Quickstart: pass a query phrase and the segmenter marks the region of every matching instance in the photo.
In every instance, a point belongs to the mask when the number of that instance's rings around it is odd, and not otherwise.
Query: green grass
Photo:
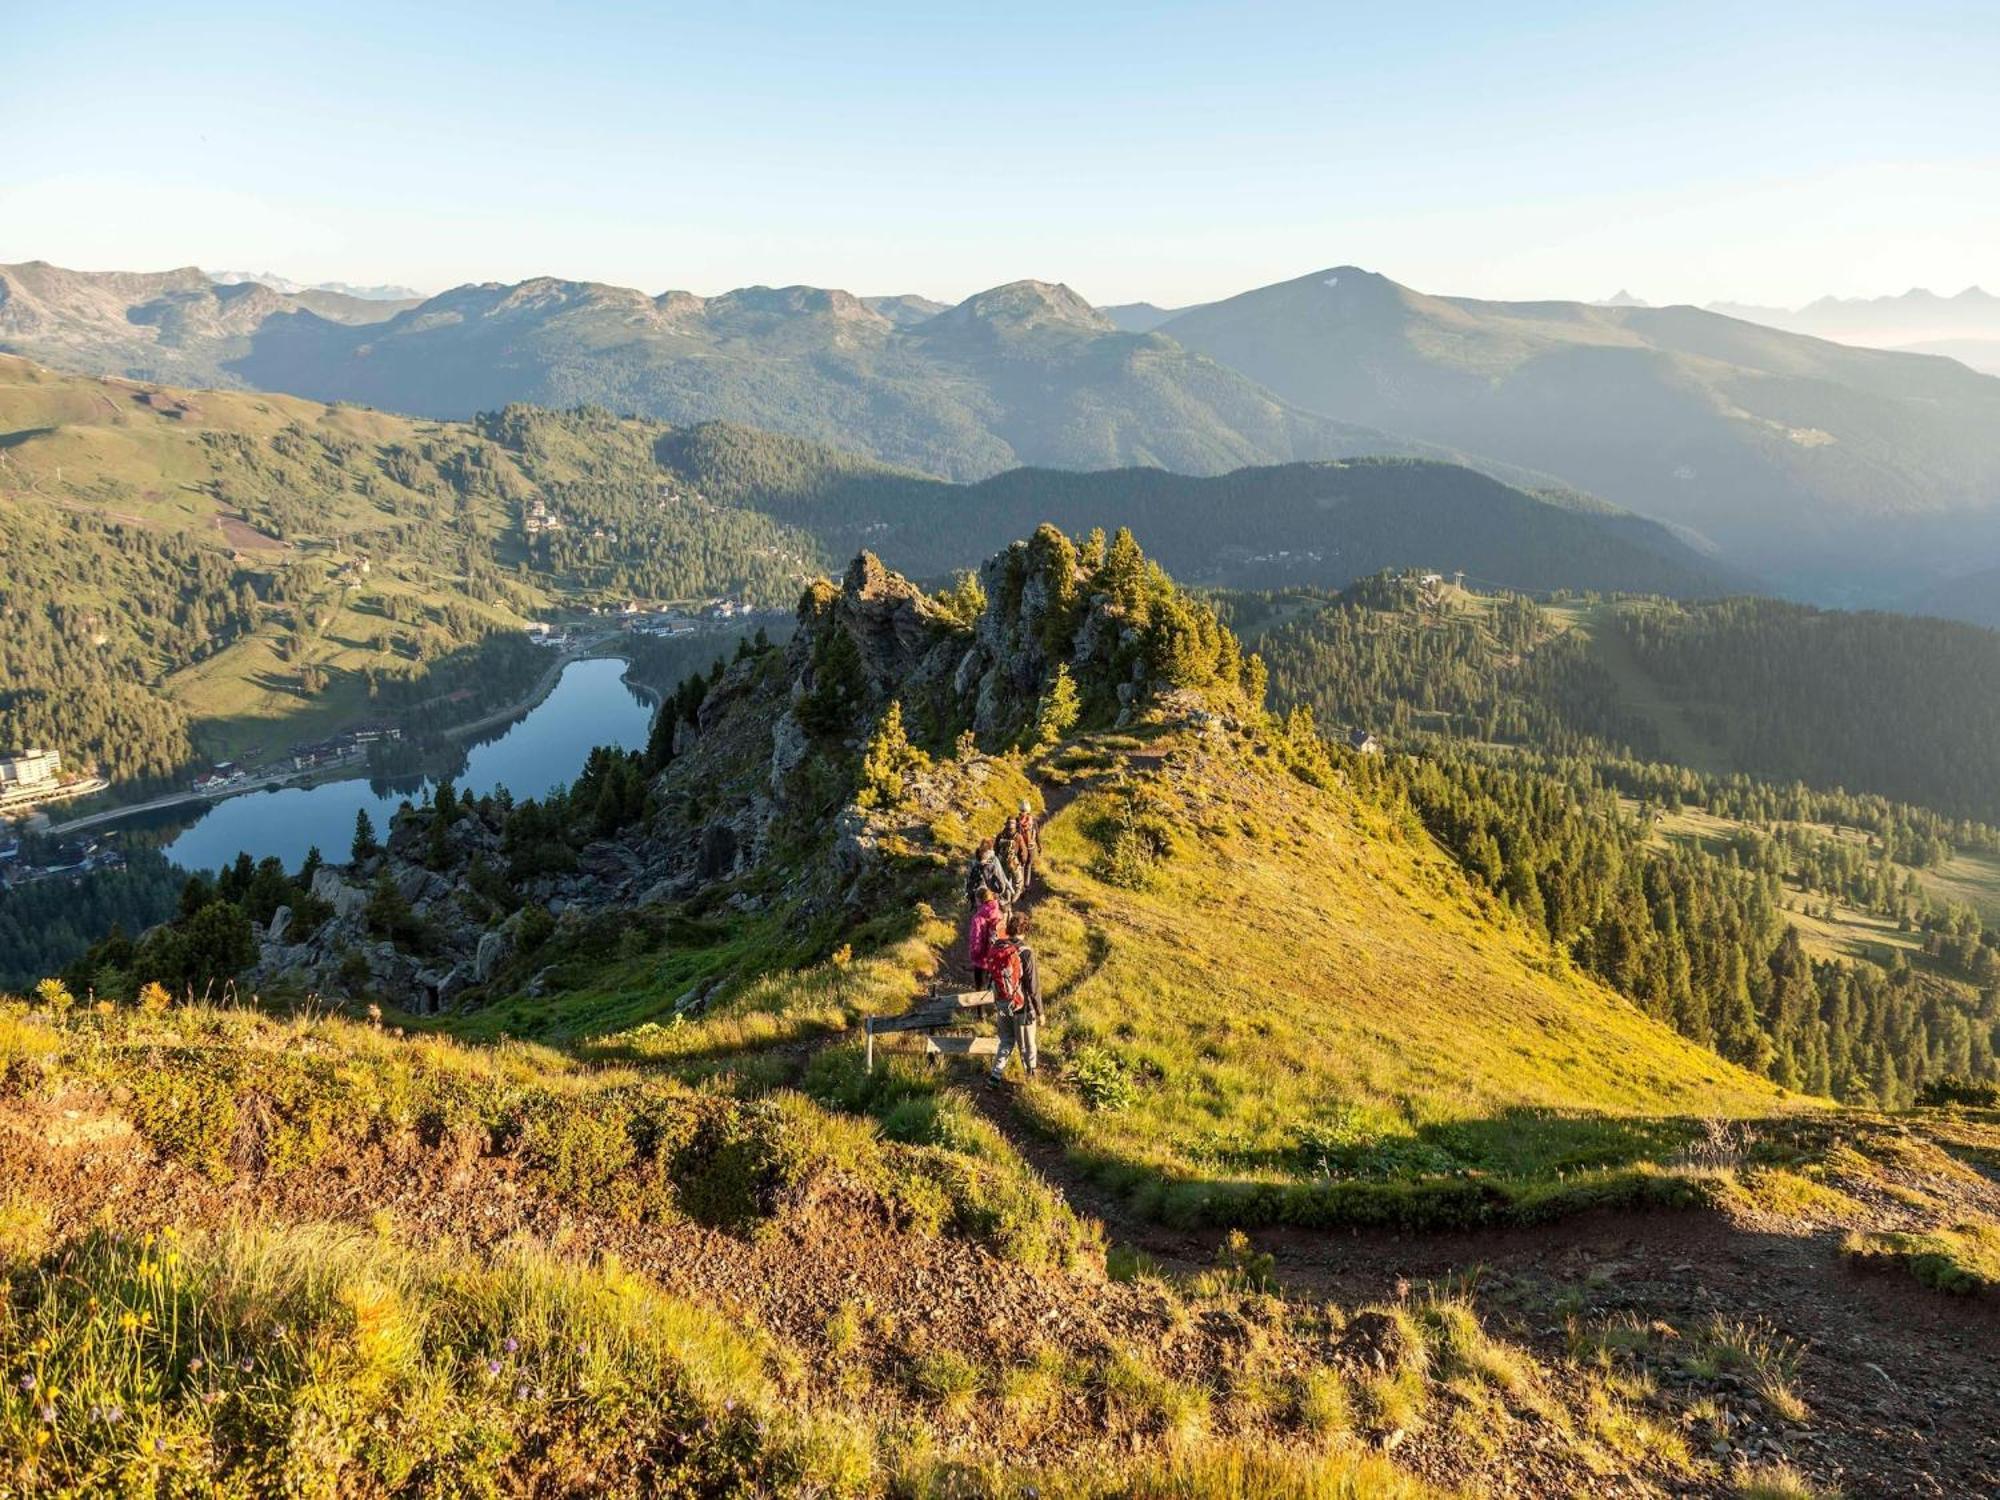
[[[857,1494],[872,1476],[872,1457],[846,1432],[780,1401],[771,1346],[714,1312],[665,1294],[611,1266],[587,1269],[531,1250],[510,1251],[483,1265],[350,1232],[308,1227],[130,1238],[98,1231],[67,1247],[14,1286],[14,1314],[0,1335],[11,1379],[0,1416],[0,1467],[20,1493],[421,1493],[448,1473],[456,1493],[560,1491],[634,1492],[643,1484],[711,1494],[745,1487]]]
[[[1696,1116],[1765,1114],[1785,1107],[1782,1092],[1681,1038],[1578,972],[1473,890],[1427,839],[1342,791],[1313,789],[1237,745],[1186,750],[1121,790],[1088,791],[1047,826],[1047,898],[1037,912],[1037,943],[1053,1005],[1048,1050],[1060,1083],[1024,1094],[1021,1107],[1083,1165],[1163,1216],[1182,1222],[1402,1223],[1526,1221],[1582,1203],[1700,1202],[1708,1190],[1701,1178],[1662,1169],[1697,1136]],[[1137,825],[1160,826],[1165,852],[1134,872],[1106,864],[1105,828]]]
[[[1864,1266],[1898,1265],[1924,1285],[1953,1295],[1972,1295],[2000,1290],[2000,1228],[1990,1223],[1968,1222],[1926,1233],[1853,1231],[1844,1239],[1843,1252],[1851,1261]]]

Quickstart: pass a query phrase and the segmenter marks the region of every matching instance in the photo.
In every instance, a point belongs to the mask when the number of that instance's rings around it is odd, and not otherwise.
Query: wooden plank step
[[[912,1031],[926,1031],[965,1024],[976,1020],[994,1005],[991,991],[980,990],[936,996],[904,1015],[864,1018],[863,1027],[866,1043],[866,1069],[872,1073],[875,1040],[878,1035]]]
[[[932,1037],[925,1038],[927,1054],[942,1055],[987,1057],[998,1056],[999,1038],[991,1035]]]
[[[870,1018],[866,1028],[876,1034],[927,1029],[964,1024],[977,1018],[980,1012],[991,1009],[993,1002],[991,993],[980,992],[975,995],[947,998],[961,1003],[941,1003],[927,1006],[901,1015]]]

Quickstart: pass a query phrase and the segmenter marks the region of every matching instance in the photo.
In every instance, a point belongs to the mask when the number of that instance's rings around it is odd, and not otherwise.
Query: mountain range
[[[1689,308],[1602,307],[1576,302],[1511,303],[1429,296],[1367,271],[1341,266],[1180,313],[1157,332],[1242,372],[1296,406],[1498,459],[1532,466],[1639,512],[1700,531],[1732,559],[1800,593],[1831,600],[1882,599],[1942,572],[1968,553],[2000,556],[2000,382],[1943,359],[1846,347]]]
[[[555,279],[461,286],[412,305],[318,289],[288,293],[254,282],[222,286],[195,269],[152,275],[74,273],[35,263],[0,268],[0,347],[63,369],[193,384],[242,386],[454,419],[519,401],[561,407],[588,403],[681,426],[719,419],[801,436],[958,482],[1025,466],[1086,470],[1148,465],[1200,476],[1297,461],[1384,455],[1464,461],[1518,487],[1580,490],[1705,538],[1731,564],[1819,602],[1893,603],[2000,552],[2000,383],[1948,360],[1850,348],[1689,307],[1496,302],[1426,295],[1372,272],[1340,266],[1188,310],[1133,304],[1102,311],[1059,282],[1016,281],[948,307],[914,295],[867,297],[816,287],[746,288],[710,297]]]
[[[1824,297],[1797,309],[1730,303],[1710,303],[1710,311],[1780,329],[1844,343],[1948,356],[1989,374],[2000,374],[2000,297],[1974,286],[1949,297],[1916,287],[1900,295],[1849,299]]]
[[[359,299],[413,303],[421,301],[424,294],[410,287],[389,284],[364,286],[338,281],[310,284],[300,283],[270,272],[218,271],[208,273],[211,280],[218,285],[231,285],[254,282],[283,293],[294,295],[310,291],[328,292]]]

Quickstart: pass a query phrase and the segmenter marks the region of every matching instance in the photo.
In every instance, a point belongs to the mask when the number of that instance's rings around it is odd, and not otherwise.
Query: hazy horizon
[[[422,289],[546,274],[661,290],[807,283],[952,300],[1024,276],[1063,281],[1098,304],[1202,302],[1334,264],[1363,264],[1423,290],[1492,298],[1605,298],[1623,286],[1651,301],[1779,305],[2000,282],[2000,115],[1989,82],[2000,53],[2000,15],[1933,2],[1882,20],[1859,9],[1780,4],[1748,16],[1716,4],[1608,17],[1573,4],[1387,15],[1290,4],[1139,10],[1029,5],[1000,28],[902,2],[855,15],[784,3],[717,16],[638,16],[604,3],[571,7],[557,29],[522,5],[350,8],[337,29],[246,4],[202,6],[202,21],[115,2],[84,13],[39,7],[14,22],[15,81],[0,109],[14,152],[0,191],[1,254],[90,269],[148,270],[187,265]]]

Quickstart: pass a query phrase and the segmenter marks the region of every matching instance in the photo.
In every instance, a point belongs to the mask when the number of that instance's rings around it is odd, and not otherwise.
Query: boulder
[[[448,970],[432,987],[437,1007],[442,1009],[450,1005],[472,985],[473,981],[466,965],[460,963]]]
[[[311,888],[311,895],[331,906],[336,916],[343,917],[359,914],[365,907],[369,896],[363,888],[349,883],[330,867],[323,866],[315,872]]]
[[[281,944],[292,919],[292,909],[287,905],[280,905],[274,911],[268,924],[265,936],[266,943]]]
[[[480,935],[473,963],[473,981],[483,985],[490,981],[507,954],[510,945],[508,937],[498,930],[490,930]]]

